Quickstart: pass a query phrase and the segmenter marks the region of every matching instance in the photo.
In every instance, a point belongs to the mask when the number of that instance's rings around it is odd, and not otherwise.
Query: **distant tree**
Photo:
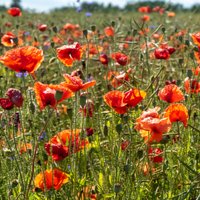
[[[12,0],[11,7],[16,7],[21,8],[21,4],[20,6],[21,3],[21,0]]]

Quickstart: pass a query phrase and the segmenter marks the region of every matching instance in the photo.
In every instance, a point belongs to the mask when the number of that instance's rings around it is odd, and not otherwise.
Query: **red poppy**
[[[198,47],[198,51],[194,51],[194,56],[198,64],[200,64],[200,47]]]
[[[68,74],[64,74],[63,76],[64,76],[66,82],[64,82],[60,85],[64,85],[62,86],[69,88],[72,92],[76,92],[80,90],[86,90],[90,87],[94,86],[96,83],[96,81],[94,80],[84,83],[83,82],[78,76],[72,76]]]
[[[7,12],[8,14],[14,17],[21,16],[22,15],[21,10],[17,7],[13,7],[7,10]]]
[[[53,188],[56,190],[59,190],[62,186],[63,185],[69,181],[69,175],[66,173],[60,170],[55,168],[56,169],[50,170],[45,170],[45,171],[40,173],[36,176],[34,180],[34,184],[36,189],[41,189],[42,191],[49,190]]]
[[[80,60],[82,56],[82,50],[81,45],[77,42],[73,43],[75,44],[69,45],[65,45],[61,47],[57,48],[57,56],[60,61],[66,66],[72,66],[74,61],[76,60]]]
[[[159,91],[158,95],[160,99],[161,100],[165,101],[169,103],[172,103],[182,101],[185,99],[183,94],[182,92],[177,85],[173,84],[168,84],[170,85],[165,85],[165,87]]]
[[[89,56],[91,57],[102,52],[103,51],[103,47],[92,43],[88,44],[90,45],[87,44],[82,46],[83,51],[86,52],[88,51],[89,52]]]
[[[40,30],[42,32],[46,31],[48,27],[47,26],[46,24],[40,24],[39,26],[38,24],[38,28],[37,26],[38,30]]]
[[[127,103],[128,106],[130,107],[134,107],[143,100],[146,96],[146,92],[142,91],[143,90],[139,90],[135,88],[130,90],[126,92],[125,93],[124,102]]]
[[[143,15],[141,19],[142,21],[146,22],[150,20],[150,16],[148,15]]]
[[[66,88],[61,85],[55,85],[49,84],[51,85],[45,84],[40,83],[42,82],[36,82],[34,85],[34,90],[36,95],[36,99],[39,106],[42,111],[46,106],[50,105],[52,108],[56,108],[56,105],[66,99],[71,97],[73,94],[70,90]],[[60,99],[56,99],[56,93],[57,91],[61,93],[61,95]]]
[[[10,99],[8,98],[0,98],[0,105],[3,109],[8,110],[12,109],[14,106],[14,105]]]
[[[168,50],[167,49],[157,48],[159,49],[155,49],[154,54],[154,55],[156,59],[165,59],[166,60],[170,58],[170,54]]]
[[[69,31],[73,31],[80,28],[81,27],[77,24],[66,23],[63,27],[63,29]]]
[[[170,104],[165,110],[165,112],[164,117],[165,117],[169,118],[171,122],[175,122],[180,121],[183,123],[186,128],[188,121],[188,119],[189,117],[187,108],[182,104]]]
[[[148,155],[151,161],[155,163],[162,163],[163,161],[163,157],[160,155],[164,152],[159,148],[154,148],[150,147],[148,150]]]
[[[200,32],[195,33],[191,34],[191,36],[193,40],[194,44],[198,45],[199,47],[200,45]]]
[[[107,93],[103,96],[103,98],[107,105],[113,109],[119,114],[123,114],[127,112],[128,108],[127,105],[128,104],[124,102],[125,95],[124,93],[120,91],[114,90],[115,91],[111,91]]]
[[[0,62],[2,63],[9,68],[17,72],[27,72],[31,74],[35,74],[33,73],[38,69],[44,58],[43,55],[43,51],[36,48],[32,46],[24,46],[26,47],[21,47],[9,50],[10,51],[5,52],[5,54],[4,55],[0,57]]]
[[[82,111],[85,117],[93,117],[94,109],[94,104],[92,100],[91,99],[87,99],[85,104],[83,108],[81,107],[80,111]]]
[[[128,60],[129,60],[128,56],[125,55],[125,54],[118,52],[114,53],[111,54],[112,59],[113,59],[119,64],[123,66],[126,66],[124,65],[128,64]]]
[[[151,12],[151,8],[148,6],[143,6],[138,8],[138,12],[145,13],[150,13]]]
[[[52,137],[49,142],[45,144],[45,149],[48,155],[53,157],[51,158],[56,161],[60,161],[62,160],[68,156],[74,153],[76,153],[80,151],[89,145],[89,143],[87,139],[82,139],[80,135],[80,129],[75,129],[77,130],[65,130],[61,132],[60,132]]]
[[[122,142],[121,145],[121,150],[124,151],[127,149],[130,144],[130,141],[126,140]]]
[[[199,93],[200,91],[200,82],[199,82],[195,79],[189,79],[189,77],[187,77],[184,81],[184,87],[187,93]]]
[[[108,56],[106,54],[102,54],[99,56],[99,60],[103,65],[107,65],[109,61]]]
[[[113,37],[115,33],[114,28],[110,26],[111,27],[106,27],[104,30],[105,35],[108,37]]]

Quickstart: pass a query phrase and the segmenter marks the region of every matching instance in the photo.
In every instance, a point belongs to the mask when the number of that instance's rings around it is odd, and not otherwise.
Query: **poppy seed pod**
[[[22,94],[20,90],[13,88],[9,88],[6,93],[6,96],[8,96],[11,102],[17,107],[21,107],[23,103],[23,99],[24,101]]]

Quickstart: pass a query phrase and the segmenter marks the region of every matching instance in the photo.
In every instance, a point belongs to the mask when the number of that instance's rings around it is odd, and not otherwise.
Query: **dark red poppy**
[[[14,17],[21,16],[22,15],[21,10],[17,7],[13,7],[7,10],[7,12],[8,14]]]
[[[190,79],[188,76],[184,81],[184,87],[187,93],[199,93],[200,91],[200,83],[199,81],[195,79]]]
[[[155,163],[162,163],[163,162],[163,158],[161,154],[164,152],[159,148],[156,148],[150,147],[148,151],[148,155],[151,161]]]
[[[156,59],[165,59],[166,60],[170,58],[170,54],[168,50],[167,49],[157,48],[156,50],[155,48],[154,54]]]
[[[123,66],[126,66],[124,65],[128,64],[128,60],[129,60],[128,56],[125,55],[125,54],[118,52],[114,53],[111,54],[112,59],[113,59],[119,64]]]
[[[37,26],[38,30],[40,30],[42,32],[46,31],[48,27],[47,26],[46,24],[40,24],[39,26],[38,24],[38,28]]]
[[[8,110],[12,109],[14,106],[14,105],[10,99],[8,98],[0,98],[0,105],[3,109]]]
[[[99,56],[99,60],[103,65],[107,65],[109,61],[108,56],[106,54],[102,54]]]
[[[13,88],[9,88],[6,93],[6,96],[8,96],[12,103],[17,107],[21,107],[23,103],[23,99],[24,101],[22,94],[20,90]]]
[[[44,58],[43,55],[43,51],[36,48],[32,46],[23,46],[25,47],[21,47],[13,49],[12,49],[6,52],[5,53],[4,55],[0,57],[0,62],[4,64],[7,67],[17,72],[27,72],[31,74],[32,74],[38,69]]]
[[[80,60],[82,56],[82,50],[81,45],[77,42],[73,43],[75,44],[69,45],[65,45],[61,47],[57,48],[57,51],[56,49],[58,59],[66,66],[72,66],[74,61],[76,60]]]

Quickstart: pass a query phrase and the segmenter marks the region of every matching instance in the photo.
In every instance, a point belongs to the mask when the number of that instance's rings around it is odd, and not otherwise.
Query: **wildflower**
[[[160,99],[161,100],[165,101],[169,103],[172,103],[182,101],[185,99],[183,94],[182,92],[177,85],[173,84],[168,84],[170,85],[165,85],[165,87],[159,91],[158,95]]]
[[[178,103],[180,104],[170,104],[165,110],[164,118],[165,117],[166,117],[170,119],[171,123],[179,121],[183,123],[186,128],[188,121],[188,119],[189,117],[187,108],[182,104]]]
[[[5,46],[8,47],[12,47],[16,45],[14,41],[17,37],[11,32],[7,32],[9,33],[4,34],[1,39],[1,43]]]
[[[22,14],[20,9],[16,7],[13,7],[7,10],[7,12],[8,14],[14,17],[21,16]]]
[[[150,16],[148,15],[143,15],[141,19],[142,21],[146,22],[150,20]]]
[[[34,90],[36,95],[36,99],[38,104],[40,108],[40,110],[43,110],[46,106],[50,105],[51,107],[55,109],[57,104],[63,101],[68,98],[70,98],[73,94],[70,90],[66,88],[61,85],[55,85],[49,84],[51,85],[45,84],[40,83],[42,82],[36,82],[34,85]],[[61,97],[58,99],[56,99],[56,92],[60,92],[61,93]]]
[[[41,189],[42,191],[49,190],[53,188],[56,190],[59,190],[63,185],[69,181],[69,176],[68,174],[64,172],[59,169],[56,168],[52,170],[45,170],[45,171],[40,173],[36,176],[34,180],[34,184],[36,189]]]
[[[200,91],[200,82],[199,82],[195,79],[190,79],[188,76],[184,81],[184,87],[187,93],[199,93]]]
[[[191,36],[193,40],[194,44],[198,45],[199,47],[200,45],[200,32],[195,33],[191,34]]]
[[[151,12],[151,8],[148,6],[143,6],[138,8],[138,12],[145,13],[150,13]]]
[[[85,15],[87,17],[91,17],[92,15],[92,13],[88,12],[86,12]]]
[[[36,48],[32,46],[24,46],[26,47],[21,47],[9,50],[10,51],[5,52],[5,54],[4,55],[0,57],[0,62],[4,64],[7,67],[17,72],[27,72],[31,74],[35,74],[33,73],[38,69],[44,58],[43,55],[43,51]]]
[[[167,49],[157,48],[156,50],[155,48],[154,55],[156,59],[165,59],[166,60],[170,58],[170,54],[168,50]]]
[[[65,130],[60,132],[52,137],[49,142],[45,144],[45,149],[48,155],[51,156],[54,161],[60,161],[72,154],[76,153],[80,151],[89,145],[89,143],[87,139],[82,139],[80,136],[80,129],[75,129],[77,130]]]
[[[113,37],[115,33],[114,28],[110,26],[105,28],[104,27],[104,32],[107,37]]]
[[[76,92],[80,90],[85,90],[89,88],[90,87],[94,86],[97,83],[95,82],[97,81],[93,80],[89,82],[83,83],[83,82],[78,76],[74,76],[67,74],[62,75],[64,76],[66,82],[63,82],[61,85],[69,89],[73,92]]]
[[[99,61],[104,65],[108,65],[109,60],[107,55],[105,54],[101,54],[99,57]]]
[[[123,66],[126,66],[124,65],[128,64],[128,60],[129,60],[128,56],[125,55],[125,54],[118,52],[114,53],[111,54],[112,59],[113,59],[119,64]]]
[[[83,111],[84,116],[87,117],[93,117],[94,109],[94,104],[92,100],[91,99],[87,99],[85,104],[83,108],[79,109],[82,111]]]
[[[148,155],[151,161],[155,163],[162,163],[163,161],[163,157],[160,155],[164,152],[159,148],[154,148],[150,147],[148,150]]]
[[[121,145],[121,150],[124,151],[127,149],[130,144],[130,141],[126,140],[122,142]]]
[[[48,27],[47,26],[46,24],[40,24],[39,26],[38,24],[38,28],[37,26],[38,30],[40,30],[42,32],[46,31]]]
[[[70,45],[65,45],[61,47],[57,48],[57,56],[60,61],[66,66],[72,66],[74,61],[76,60],[80,60],[82,56],[82,49],[80,44],[76,42],[74,44]]]
[[[32,144],[30,143],[26,143],[24,144],[19,146],[19,150],[20,154],[22,154],[28,151],[28,150],[31,151],[32,149]]]

